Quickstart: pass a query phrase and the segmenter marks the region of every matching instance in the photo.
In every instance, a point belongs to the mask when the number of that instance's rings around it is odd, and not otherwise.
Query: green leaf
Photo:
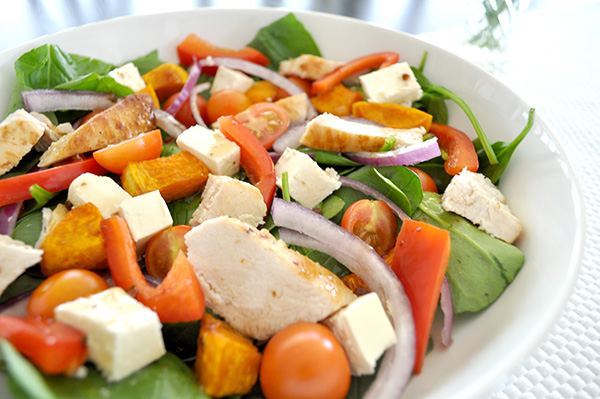
[[[131,61],[138,69],[140,74],[143,75],[159,66],[165,62],[159,59],[157,50],[154,50],[149,53],[141,57],[135,59]]]
[[[51,200],[57,196],[59,192],[52,193],[44,189],[37,184],[33,184],[29,189],[32,196],[36,203],[37,204],[26,213],[34,212],[42,208]]]
[[[35,266],[28,269],[7,287],[0,297],[0,305],[19,295],[23,294],[34,289],[42,283],[47,277],[41,273],[39,266]]]
[[[453,213],[446,212],[441,205],[440,195],[432,193],[426,193],[419,207],[419,211],[413,215],[413,219],[424,221],[444,229],[449,230],[451,239],[451,252],[447,272],[448,281],[452,292],[455,313],[476,312],[485,308],[495,301],[513,280],[524,264],[524,255],[517,247],[493,237],[479,229],[467,220]]]
[[[340,166],[344,167],[361,166],[361,164],[350,160],[342,155],[341,154],[329,151],[313,149],[308,147],[301,146],[297,150],[304,153],[311,154],[315,162],[322,164],[333,166]]]
[[[163,146],[163,148],[160,156],[163,157],[168,157],[172,155],[174,155],[181,152],[175,141],[171,141],[173,142],[165,143]]]
[[[42,228],[42,210],[38,210],[28,214],[19,218],[12,234],[12,238],[22,241],[31,246],[35,246],[36,243],[40,235]]]
[[[346,203],[343,199],[336,195],[331,195],[321,204],[321,215],[328,219],[331,219],[338,215],[345,207]]]
[[[118,96],[123,97],[134,93],[132,89],[126,86],[124,86],[116,82],[112,77],[100,75],[96,73],[91,73],[76,78],[68,82],[57,85],[55,88],[65,90],[85,90],[108,93],[113,93]]]
[[[197,208],[200,202],[201,198],[201,193],[195,195],[181,199],[173,201],[168,204],[168,208],[171,214],[173,221],[173,225],[188,225],[193,213]]]
[[[201,321],[194,321],[192,322],[168,323],[163,323],[162,328],[162,333],[167,351],[174,354],[181,359],[190,359],[195,357],[197,352],[197,343]]]
[[[415,165],[415,167],[420,169],[427,173],[434,181],[439,190],[443,192],[453,177],[445,171],[444,164],[444,160],[440,157],[435,158],[419,164]]]
[[[320,51],[313,38],[300,21],[296,17],[291,13],[260,29],[255,37],[248,45],[258,50],[270,59],[269,69],[278,70],[280,62],[292,58],[305,54],[321,55]]]

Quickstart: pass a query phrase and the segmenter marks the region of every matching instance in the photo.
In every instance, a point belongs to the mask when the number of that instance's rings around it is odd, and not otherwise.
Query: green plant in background
[[[498,50],[502,51],[506,45],[509,34],[520,12],[527,8],[529,0],[480,0],[474,2],[473,14],[470,18],[469,27],[471,35],[468,40],[468,44],[491,50]]]

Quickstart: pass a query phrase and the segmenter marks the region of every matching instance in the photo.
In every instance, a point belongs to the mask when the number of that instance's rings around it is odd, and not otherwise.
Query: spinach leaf
[[[191,322],[167,323],[163,323],[162,328],[162,333],[167,351],[174,354],[181,359],[191,359],[195,357],[197,353],[197,344],[201,321],[193,321]]]
[[[278,70],[280,62],[304,54],[321,55],[320,51],[313,38],[300,21],[296,17],[291,13],[260,29],[255,37],[248,45],[258,50],[270,59],[269,69]]]
[[[76,78],[70,81],[55,86],[56,89],[71,90],[84,90],[108,93],[113,93],[118,96],[123,97],[134,93],[132,89],[126,86],[124,86],[118,83],[111,77],[95,73],[91,73]]]
[[[0,297],[0,304],[3,304],[18,296],[34,289],[42,283],[47,277],[42,274],[39,266],[34,266],[29,268],[7,287]]]
[[[413,218],[430,223],[438,227],[449,230],[451,239],[451,252],[447,272],[448,281],[452,292],[455,313],[474,312],[481,310],[493,303],[513,280],[524,264],[524,255],[517,247],[493,237],[482,231],[465,219],[453,213],[446,212],[441,205],[440,196],[433,193],[425,193],[424,198]]]
[[[173,201],[168,204],[168,208],[171,214],[173,221],[173,225],[188,225],[193,213],[199,205],[201,198],[201,193],[195,195],[181,199]]]
[[[308,147],[301,146],[297,150],[304,153],[311,154],[313,159],[316,162],[322,164],[334,166],[342,166],[346,167],[359,166],[362,165],[349,159],[338,153],[322,150],[313,149]]]
[[[149,53],[141,57],[135,59],[131,61],[138,69],[140,74],[143,75],[164,63],[163,61],[159,59],[157,50],[154,50]]]
[[[12,238],[22,241],[31,246],[35,246],[36,243],[40,235],[42,227],[42,211],[41,209],[19,218],[12,234]]]

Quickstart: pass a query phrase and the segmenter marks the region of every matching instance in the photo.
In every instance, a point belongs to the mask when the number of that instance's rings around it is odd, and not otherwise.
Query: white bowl
[[[403,398],[480,398],[490,392],[541,340],[561,311],[571,290],[581,262],[584,225],[581,192],[570,164],[551,130],[538,117],[532,131],[519,147],[501,181],[500,187],[513,211],[524,223],[524,232],[517,243],[525,255],[526,260],[522,270],[503,295],[489,308],[477,314],[458,317],[454,332],[454,344],[445,350],[438,345],[426,358],[422,373],[412,379]],[[85,55],[118,64],[158,48],[160,59],[177,62],[175,47],[188,33],[194,32],[215,44],[235,48],[243,47],[252,39],[259,28],[286,14],[288,10],[272,9],[209,9],[121,18],[67,30],[32,41],[0,53],[0,109],[6,110],[14,80],[13,62],[24,52],[44,43],[56,43],[68,52]],[[499,140],[511,141],[524,127],[530,106],[490,74],[451,53],[403,33],[372,25],[358,20],[326,14],[299,11],[294,13],[312,34],[325,57],[342,61],[377,51],[399,51],[402,59],[417,66],[425,50],[429,53],[424,74],[433,82],[447,87],[462,96],[472,108],[492,142]],[[449,102],[450,124],[475,137],[474,131],[462,111]]]

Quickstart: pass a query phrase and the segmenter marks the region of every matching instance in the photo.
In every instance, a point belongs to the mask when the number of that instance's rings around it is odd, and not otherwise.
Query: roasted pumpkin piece
[[[177,154],[167,157],[161,157],[151,160],[128,163],[120,177],[123,188],[133,197],[159,189],[163,199],[167,202],[189,196],[203,189],[208,178],[209,170],[203,162],[187,151],[183,151]]]
[[[93,203],[87,203],[70,210],[66,215],[47,235],[39,247],[44,250],[41,262],[42,273],[49,276],[63,270],[77,268],[92,270],[103,269],[107,267],[104,243],[100,228],[100,223],[103,218],[98,208]]]
[[[261,354],[252,341],[233,330],[230,326],[206,313],[202,319],[198,343],[197,356],[194,366],[194,371],[202,388],[206,394],[212,397],[220,397],[231,395],[248,393],[257,381]]]
[[[160,101],[165,101],[169,96],[182,89],[188,77],[187,71],[182,67],[173,63],[164,63],[153,69],[142,76],[147,85],[151,85]]]
[[[407,129],[419,127],[424,127],[428,132],[432,122],[432,115],[418,109],[390,103],[374,103],[363,101],[352,104],[352,115],[355,117],[368,119],[381,124],[387,127],[402,129]]]
[[[351,116],[353,104],[363,100],[363,95],[357,91],[349,89],[340,83],[336,85],[330,90],[320,95],[311,98],[311,101],[319,113],[329,113],[338,116]]]
[[[355,295],[360,296],[370,293],[371,291],[365,282],[359,277],[355,273],[351,273],[342,278],[342,281]]]

